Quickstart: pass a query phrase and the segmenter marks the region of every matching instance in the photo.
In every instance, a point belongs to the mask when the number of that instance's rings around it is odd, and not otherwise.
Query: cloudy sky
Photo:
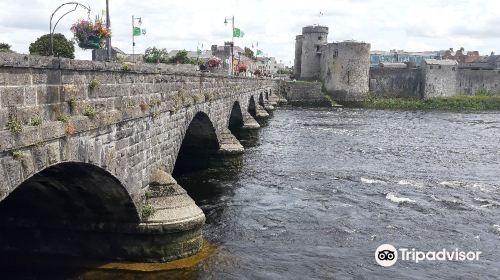
[[[235,15],[236,27],[240,28],[246,33],[243,39],[236,39],[236,44],[242,46],[250,46],[257,41],[262,51],[288,64],[293,62],[295,35],[300,34],[302,25],[319,24],[330,27],[329,42],[352,39],[371,43],[373,50],[403,49],[410,51],[436,50],[463,47],[467,50],[478,50],[483,54],[489,54],[492,50],[500,54],[500,1],[496,0],[329,0],[213,0],[206,1],[192,0],[175,1],[146,0],[110,0],[110,8],[113,36],[113,44],[126,52],[132,52],[131,33],[131,15],[143,18],[143,27],[147,29],[147,36],[136,37],[136,53],[143,52],[146,47],[153,46],[171,49],[195,50],[198,44],[202,44],[206,50],[213,44],[222,44],[226,40],[230,40],[231,28],[223,24],[225,17]],[[30,43],[40,36],[48,32],[50,15],[57,6],[68,1],[17,0],[15,1],[3,1],[0,13],[0,42],[8,42],[16,52],[27,53]],[[80,9],[62,19],[56,31],[63,33],[68,37],[72,37],[69,28],[76,19],[88,17],[86,11]],[[91,17],[101,13],[105,6],[105,0],[81,0],[82,4],[89,5],[93,9]],[[78,49],[76,55],[79,59],[90,59],[91,52]]]

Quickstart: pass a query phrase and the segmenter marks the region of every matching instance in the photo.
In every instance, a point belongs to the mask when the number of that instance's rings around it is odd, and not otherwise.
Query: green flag
[[[243,32],[238,28],[234,28],[233,31],[233,37],[235,37],[240,38],[244,36],[244,32]]]
[[[141,28],[139,27],[133,27],[133,36],[140,36],[141,34]]]

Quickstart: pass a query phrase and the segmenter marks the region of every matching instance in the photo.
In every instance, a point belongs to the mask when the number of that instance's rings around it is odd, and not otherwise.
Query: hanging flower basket
[[[71,29],[79,46],[84,49],[98,49],[104,47],[104,39],[111,37],[111,33],[110,29],[106,28],[101,19],[97,18],[94,22],[90,20],[86,20],[80,19],[76,23],[72,25]]]
[[[240,73],[245,72],[247,71],[248,67],[246,64],[239,64],[237,68],[238,68],[238,72]]]
[[[102,39],[98,37],[92,36],[93,37],[88,37],[78,40],[78,46],[82,48],[83,49],[99,49],[102,47],[103,41]]]
[[[215,56],[214,56],[208,60],[207,63],[209,67],[216,67],[222,64],[222,60],[219,58]]]

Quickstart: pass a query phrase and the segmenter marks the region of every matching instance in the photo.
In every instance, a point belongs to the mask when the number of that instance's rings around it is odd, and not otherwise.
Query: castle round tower
[[[294,77],[297,79],[299,79],[301,75],[301,63],[302,47],[303,35],[297,35],[296,37],[295,50],[294,69]]]
[[[361,42],[349,41],[331,43],[322,48],[321,63],[321,78],[324,82],[325,88],[328,92],[333,94],[334,99],[338,101],[360,101],[367,97],[369,90],[370,51],[370,44]]]
[[[323,45],[327,44],[328,31],[328,27],[322,26],[307,26],[302,28],[302,43],[300,75],[300,79],[305,80],[318,80],[320,77],[321,68],[320,70],[320,58],[321,54],[320,50]],[[297,47],[297,40],[296,45]]]

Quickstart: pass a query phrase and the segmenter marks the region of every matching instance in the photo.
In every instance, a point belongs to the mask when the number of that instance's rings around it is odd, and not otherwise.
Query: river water
[[[211,170],[193,174],[178,181],[191,193],[208,218],[203,233],[213,251],[195,265],[168,271],[145,272],[113,270],[87,270],[72,276],[76,279],[288,279],[475,279],[497,279],[500,274],[500,113],[418,112],[391,110],[333,109],[279,109],[253,141],[247,142],[242,166],[236,170]],[[386,242],[398,248],[414,248],[422,251],[455,250],[482,251],[479,261],[425,261],[419,262],[399,261],[392,267],[381,267],[375,261],[375,249]]]

